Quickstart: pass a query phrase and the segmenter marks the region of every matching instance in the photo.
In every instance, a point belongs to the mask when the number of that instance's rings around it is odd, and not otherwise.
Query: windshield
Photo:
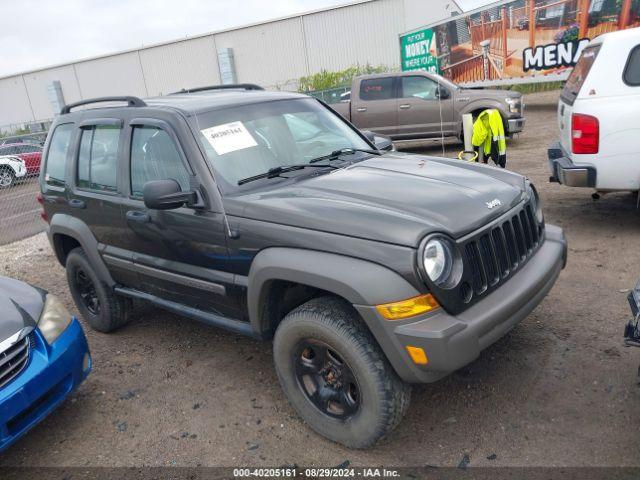
[[[196,115],[196,126],[199,140],[216,174],[216,179],[225,191],[237,189],[238,181],[266,172],[274,168],[307,163],[314,159],[344,148],[361,149],[371,149],[370,145],[364,140],[345,122],[314,99],[301,98],[290,100],[281,100],[230,107]]]
[[[600,45],[595,45],[585,48],[567,80],[561,94],[561,98],[570,105],[572,106],[596,58],[600,48]]]

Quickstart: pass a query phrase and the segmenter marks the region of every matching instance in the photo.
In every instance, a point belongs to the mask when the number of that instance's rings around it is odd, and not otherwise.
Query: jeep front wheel
[[[410,396],[410,386],[402,382],[388,362],[377,343],[352,306],[340,299],[332,297],[323,297],[311,300],[289,313],[277,328],[274,341],[274,360],[280,383],[289,401],[305,422],[318,433],[332,440],[352,448],[365,448],[373,445],[396,427],[408,408]]]

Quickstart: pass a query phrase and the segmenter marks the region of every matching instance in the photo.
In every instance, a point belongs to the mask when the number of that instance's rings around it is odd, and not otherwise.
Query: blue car
[[[85,335],[77,319],[71,316],[61,301],[53,295],[20,281],[0,276],[0,453],[44,418],[64,400],[87,376],[91,370],[92,363]]]

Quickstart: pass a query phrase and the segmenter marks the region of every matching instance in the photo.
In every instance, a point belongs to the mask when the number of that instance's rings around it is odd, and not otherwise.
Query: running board
[[[165,300],[153,295],[124,287],[116,287],[113,289],[117,294],[131,298],[145,301],[173,313],[190,318],[215,327],[219,327],[235,333],[259,339],[262,339],[253,329],[250,323],[232,319],[219,315],[207,312],[175,302]]]

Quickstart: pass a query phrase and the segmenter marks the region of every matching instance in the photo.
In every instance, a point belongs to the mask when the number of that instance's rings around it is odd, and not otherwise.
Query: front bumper
[[[508,134],[518,133],[523,131],[525,123],[525,117],[517,117],[515,118],[509,118],[507,122]]]
[[[595,168],[590,166],[577,166],[573,163],[559,143],[554,143],[548,149],[548,156],[549,166],[551,174],[549,178],[550,182],[556,182],[566,186],[579,187],[588,187],[595,188],[596,184],[597,173]]]
[[[442,308],[432,313],[400,322],[386,321],[377,312],[376,308],[371,306],[355,306],[362,316],[381,346],[392,365],[403,380],[412,383],[426,383],[435,381],[475,360],[483,350],[503,336],[530,313],[549,292],[566,263],[567,253],[567,243],[561,228],[547,224],[545,241],[534,256],[522,268],[500,287],[480,301],[456,316],[448,314]],[[406,351],[406,345],[424,348],[429,363],[421,367],[413,363]]]
[[[21,373],[0,390],[0,452],[7,448],[31,428],[41,421],[53,410],[84,380],[91,370],[91,362],[86,338],[78,321],[74,319],[68,327],[52,345],[48,345],[37,329],[32,332],[33,338],[29,362]]]

